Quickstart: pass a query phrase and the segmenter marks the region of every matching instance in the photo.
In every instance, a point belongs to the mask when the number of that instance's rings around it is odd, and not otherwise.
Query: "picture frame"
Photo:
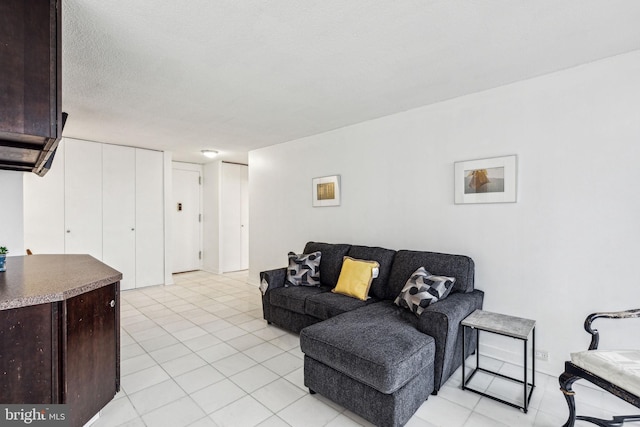
[[[500,157],[456,162],[454,164],[454,184],[455,190],[454,194],[455,204],[492,203],[517,203],[517,155],[509,155]]]
[[[312,207],[322,207],[339,206],[341,202],[340,175],[333,175],[324,177],[312,178],[312,184],[313,200]]]

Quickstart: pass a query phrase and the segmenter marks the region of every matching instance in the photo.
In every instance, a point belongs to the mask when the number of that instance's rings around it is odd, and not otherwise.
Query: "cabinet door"
[[[135,208],[136,216],[136,287],[164,284],[164,179],[163,156],[162,152],[141,149],[136,149],[135,163],[136,176],[135,180],[136,194],[136,204]]]
[[[110,401],[116,394],[119,382],[119,325],[117,320],[119,302],[117,284],[112,284],[71,298],[66,303],[66,382],[66,394],[62,401],[72,407],[70,425],[82,426]]]
[[[57,402],[58,396],[51,393],[56,386],[53,379],[53,372],[58,370],[52,360],[52,355],[57,354],[57,341],[53,339],[54,328],[57,336],[57,324],[52,323],[52,308],[52,304],[42,304],[0,311],[0,378],[0,403],[5,404],[43,404]]]
[[[89,254],[102,261],[102,144],[69,139],[65,143],[65,254]]]
[[[1,31],[0,66],[0,140],[5,139],[12,141],[43,143],[49,138],[57,139],[60,129],[58,125],[60,104],[59,81],[57,75],[60,71],[59,52],[57,51],[58,25],[60,21],[60,11],[55,0],[47,1],[3,0],[0,4],[0,25]],[[22,159],[30,162],[35,159]]]
[[[102,217],[103,229],[103,261],[123,274],[121,290],[136,288],[136,223],[135,212],[136,206],[135,181],[135,148],[103,144],[103,182],[102,191],[103,213]]]

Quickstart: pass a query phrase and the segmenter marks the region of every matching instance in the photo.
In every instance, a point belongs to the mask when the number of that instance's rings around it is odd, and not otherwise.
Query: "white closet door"
[[[103,262],[122,273],[121,290],[136,288],[136,268],[135,245],[136,241],[135,204],[135,148],[103,144],[103,185],[102,189],[103,203]]]
[[[221,268],[222,272],[236,271],[248,268],[248,255],[244,252],[248,251],[248,210],[247,201],[242,199],[247,196],[247,166],[227,163],[222,163],[221,215]],[[247,232],[242,231],[246,228]]]
[[[240,187],[241,185],[241,200],[240,213],[241,217],[240,244],[240,267],[243,271],[249,268],[249,203],[248,180],[248,166],[241,166]]]
[[[102,144],[94,143],[75,140],[65,140],[65,254],[89,254],[102,261]]]
[[[136,149],[135,163],[136,177],[136,271],[136,287],[164,284],[164,183],[163,156],[162,152],[141,149]]]
[[[64,139],[58,145],[51,169],[44,177],[31,173],[24,174],[24,230],[25,248],[30,250],[35,254],[65,254],[65,220],[64,197],[65,189],[64,180],[65,174]]]

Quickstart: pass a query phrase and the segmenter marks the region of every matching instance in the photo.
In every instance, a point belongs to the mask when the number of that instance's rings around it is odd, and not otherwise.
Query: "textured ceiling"
[[[202,162],[201,149],[219,149],[224,160],[245,161],[248,150],[291,140],[521,80],[640,48],[640,1],[634,0],[383,0],[185,0],[63,0],[63,110],[71,114],[63,135],[82,139],[174,151],[175,160]]]

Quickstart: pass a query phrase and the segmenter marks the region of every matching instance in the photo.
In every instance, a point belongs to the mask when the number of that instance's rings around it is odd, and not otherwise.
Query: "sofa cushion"
[[[360,300],[343,295],[330,292],[327,292],[309,296],[306,300],[305,307],[306,314],[324,320],[346,312],[354,310],[379,301],[379,300],[373,297],[365,301]]]
[[[391,301],[383,301],[340,315],[304,328],[300,335],[301,348],[305,355],[353,378],[383,393],[390,394],[397,390],[434,362],[435,346],[433,338],[418,331],[415,326],[417,318],[407,311],[396,306]]]
[[[321,260],[321,252],[317,251],[312,253],[298,255],[293,252],[289,252],[288,256],[289,264],[287,272],[287,276],[285,286],[320,286],[320,272],[319,267]]]
[[[296,312],[301,314],[305,314],[305,301],[309,296],[330,291],[328,287],[289,286],[272,289],[268,294],[270,303],[275,306]]]
[[[395,299],[399,294],[414,271],[421,267],[423,267],[433,275],[442,276],[455,277],[456,281],[450,293],[463,292],[467,293],[473,291],[474,287],[474,263],[472,259],[466,256],[427,252],[401,250],[396,253],[390,275],[389,282],[388,292],[385,297],[387,299]]]
[[[572,363],[589,372],[637,396],[640,396],[640,351],[636,350],[587,350],[575,353],[571,353],[571,359]]]
[[[304,253],[310,253],[318,251],[322,252],[322,258],[320,264],[320,281],[322,286],[328,286],[332,288],[336,286],[342,265],[343,258],[347,253],[351,246],[347,244],[332,244],[316,242],[308,242],[305,247]]]
[[[418,316],[431,304],[443,299],[448,295],[455,282],[455,278],[443,276],[434,276],[427,272],[424,267],[419,267],[413,274],[406,283],[404,287],[394,302],[398,306],[408,309]]]
[[[378,275],[379,267],[378,261],[360,260],[345,256],[343,261],[343,265],[341,271],[338,281],[332,292],[341,294],[364,301],[368,299],[369,291],[374,275],[374,271]]]
[[[373,279],[369,294],[377,298],[382,299],[386,297],[387,290],[390,273],[395,255],[396,251],[388,249],[377,247],[360,246],[354,245],[349,249],[348,256],[359,259],[368,260],[373,260],[379,262],[379,273],[377,278]]]

